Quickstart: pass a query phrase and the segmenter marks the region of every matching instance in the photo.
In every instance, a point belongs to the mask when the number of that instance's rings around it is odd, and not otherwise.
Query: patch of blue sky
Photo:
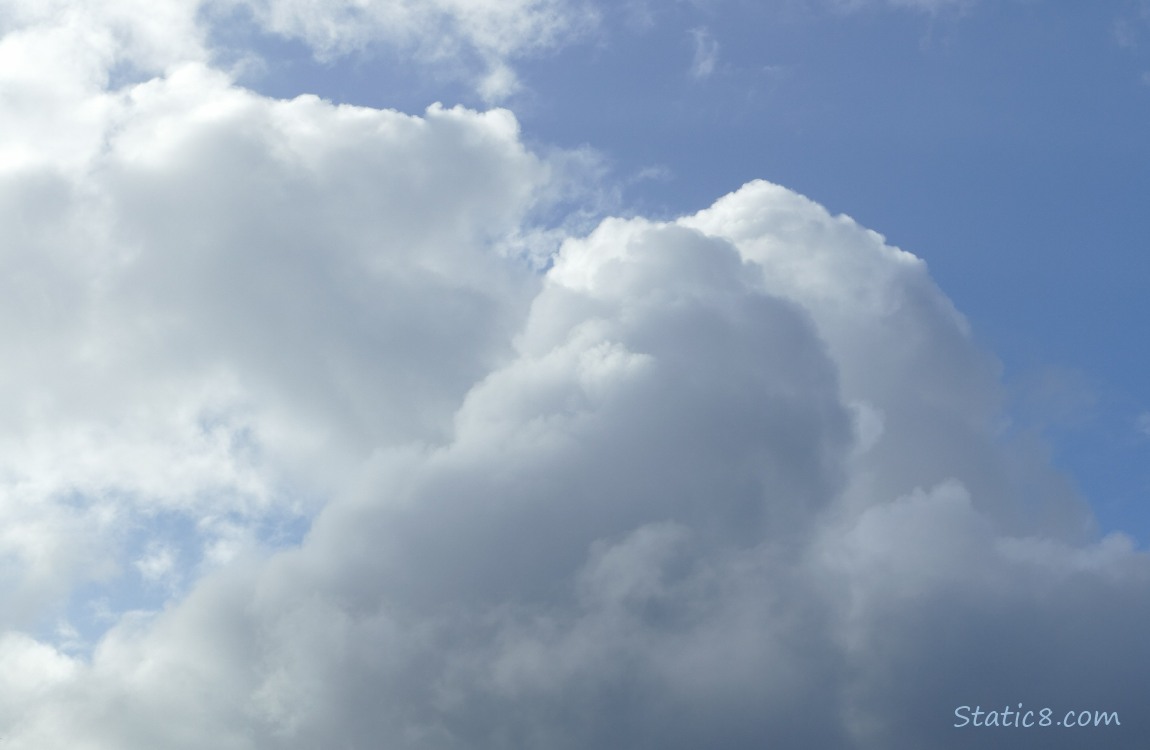
[[[271,513],[255,519],[234,512],[198,518],[184,512],[164,509],[119,524],[116,554],[119,564],[113,574],[75,586],[66,601],[46,615],[34,630],[36,637],[76,656],[88,656],[104,634],[124,617],[149,617],[185,597],[199,579],[230,559],[245,555],[264,555],[300,544],[311,526],[312,518],[286,511]],[[77,496],[71,502],[82,503],[84,498]],[[313,507],[311,502],[300,506]]]

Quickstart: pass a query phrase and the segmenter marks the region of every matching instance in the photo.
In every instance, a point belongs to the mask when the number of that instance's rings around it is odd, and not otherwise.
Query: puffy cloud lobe
[[[491,250],[496,238],[516,226],[548,168],[519,144],[515,119],[501,110],[480,114],[435,106],[423,117],[334,106],[311,97],[277,103],[231,87],[227,79],[194,64],[116,95],[92,94],[106,103],[104,116],[89,124],[91,142],[106,145],[74,160],[12,163],[0,179],[4,271],[4,431],[4,553],[18,563],[3,584],[14,601],[3,617],[27,625],[38,609],[78,579],[115,576],[127,531],[156,513],[175,513],[191,519],[209,540],[230,535],[235,523],[308,513],[308,497],[327,489],[343,458],[354,463],[381,444],[446,435],[455,406],[472,383],[509,351],[508,330],[530,300],[533,277]]]
[[[723,713],[722,698],[752,688],[781,720],[806,695],[791,682],[758,686],[742,648],[752,647],[761,660],[786,659],[794,679],[818,685],[789,649],[794,633],[771,622],[805,617],[793,592],[755,601],[776,556],[783,571],[794,566],[796,530],[835,496],[838,465],[849,443],[849,416],[834,398],[834,371],[808,320],[796,306],[759,294],[734,247],[688,228],[611,221],[586,240],[569,244],[537,297],[513,359],[471,390],[456,417],[453,441],[438,448],[384,450],[360,492],[327,508],[301,550],[283,554],[251,575],[234,568],[211,579],[142,634],[129,622],[112,632],[93,656],[92,672],[109,673],[97,696],[83,692],[100,726],[84,729],[110,744],[155,741],[159,727],[101,720],[123,699],[145,717],[171,715],[185,688],[197,692],[220,684],[195,721],[225,746],[303,744],[338,731],[356,746],[380,739],[417,746],[475,746],[508,736],[572,747],[617,735],[647,736],[649,716],[672,714],[698,700]],[[761,706],[734,709],[731,737],[751,737],[761,722]],[[670,724],[656,734],[675,747],[711,732],[710,723],[689,727]],[[653,692],[611,711],[612,695],[627,695],[633,679]],[[539,705],[520,721],[508,710],[523,699]],[[638,669],[637,678],[612,666],[621,659]],[[227,706],[248,706],[246,726]],[[579,716],[607,714],[579,730]],[[264,656],[255,664],[242,654],[251,647]],[[183,734],[169,732],[167,742],[181,747]],[[697,683],[702,669],[717,693]],[[824,736],[824,724],[801,730]],[[507,427],[528,428],[519,440]]]
[[[39,37],[36,49],[28,49],[34,55],[15,67],[29,72],[57,68],[59,63],[74,63],[78,56],[98,55],[78,78],[105,77],[115,64],[127,64],[143,71],[160,71],[174,63],[204,59],[205,32],[200,14],[206,3],[163,0],[148,2],[140,0],[4,0],[0,4],[0,26],[5,34],[5,44],[22,44],[28,36]],[[70,36],[72,43],[69,47],[55,48],[53,37],[58,35]],[[5,65],[5,74],[14,69]]]
[[[1085,626],[1127,645],[1136,616],[1118,600],[1146,586],[1145,559],[1114,538],[1089,548],[1006,535],[992,514],[977,509],[962,481],[942,479],[943,463],[933,488],[913,489],[919,474],[895,472],[879,445],[914,438],[913,425],[885,415],[866,438],[851,398],[891,412],[892,388],[863,377],[858,357],[891,356],[887,375],[907,377],[901,396],[925,409],[941,396],[907,364],[949,343],[949,360],[982,373],[985,362],[916,262],[850,222],[775,186],[759,182],[676,224],[609,219],[587,238],[568,241],[535,298],[510,355],[463,394],[448,440],[381,448],[360,472],[359,486],[325,508],[304,545],[260,563],[238,563],[209,577],[181,604],[152,620],[124,618],[86,662],[73,661],[21,636],[9,636],[7,664],[46,663],[43,672],[13,669],[14,689],[37,698],[17,702],[15,744],[188,747],[305,747],[336,737],[349,746],[451,747],[633,745],[743,747],[765,741],[873,748],[909,740],[941,747],[967,745],[948,725],[954,706],[978,700],[1031,700],[1035,674],[1051,698],[1126,708],[1098,679],[1115,673],[1079,656],[1070,675],[1044,653],[1064,653]],[[904,495],[849,503],[851,484],[869,472],[891,473]],[[936,337],[871,335],[871,351],[846,347],[869,323],[930,327]],[[1075,609],[1085,601],[1113,615],[1102,627]],[[835,275],[834,253],[847,253],[859,273]],[[243,373],[261,368],[230,350],[224,357]],[[975,407],[986,397],[975,388],[965,402]],[[996,642],[1031,646],[1018,655]]]

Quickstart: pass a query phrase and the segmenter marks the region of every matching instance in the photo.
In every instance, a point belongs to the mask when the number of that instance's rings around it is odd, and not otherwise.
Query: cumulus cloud
[[[73,66],[75,82],[103,76],[115,65],[130,65],[145,72],[160,70],[175,62],[204,58],[205,30],[200,15],[206,2],[119,0],[1,0],[0,5],[0,26],[5,32],[4,44],[22,45],[29,57],[21,58],[19,65],[5,65],[6,74],[16,68],[31,73],[43,68],[58,69],[65,65]],[[74,67],[78,63],[85,65],[82,71]],[[66,38],[67,44],[53,46]]]
[[[8,748],[429,748],[1066,747],[1132,747],[1146,735],[1138,725],[1150,561],[1121,534],[1098,538],[1088,508],[1036,454],[1004,437],[997,368],[918,258],[787,188],[757,180],[676,221],[607,217],[588,232],[569,232],[544,273],[518,253],[539,201],[563,191],[564,160],[528,150],[510,111],[433,107],[419,115],[252,94],[201,60],[185,60],[138,84],[112,89],[87,26],[34,23],[4,38],[0,54],[39,52],[44,66],[4,69],[6,152],[0,163],[0,410],[0,730]],[[956,707],[1117,710],[1123,725],[1097,730],[956,730]],[[320,6],[284,4],[282,20]]]
[[[56,132],[36,126],[45,113],[32,106],[27,125],[14,115],[11,145],[23,158],[8,160],[0,177],[4,276],[4,419],[5,555],[19,562],[2,584],[13,599],[3,618],[25,623],[35,610],[15,604],[85,580],[114,577],[135,517],[187,516],[205,545],[235,537],[234,524],[304,516],[340,457],[354,461],[391,440],[431,439],[448,431],[457,399],[508,349],[506,330],[529,299],[530,272],[480,252],[519,217],[548,168],[519,144],[514,117],[499,109],[483,114],[434,106],[422,117],[329,105],[311,96],[277,103],[233,87],[224,76],[192,62],[166,75],[115,94],[74,89],[61,96],[59,118],[69,105],[93,115]]]

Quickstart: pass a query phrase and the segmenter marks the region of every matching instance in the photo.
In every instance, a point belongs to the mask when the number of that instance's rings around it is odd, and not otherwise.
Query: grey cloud
[[[1147,586],[1146,559],[1116,537],[1082,547],[1050,536],[1013,536],[1006,521],[976,503],[964,476],[917,488],[878,444],[914,440],[923,425],[890,408],[894,388],[853,374],[849,356],[873,357],[907,345],[897,365],[950,345],[946,363],[983,372],[984,359],[915,260],[883,246],[880,238],[779,188],[756,183],[679,224],[608,220],[588,238],[568,241],[527,314],[510,358],[481,379],[462,401],[448,442],[383,448],[362,470],[357,489],[327,505],[302,547],[210,576],[187,600],[148,623],[121,625],[46,703],[79,699],[90,713],[84,734],[105,745],[195,746],[210,735],[223,747],[305,747],[334,738],[353,748],[382,742],[401,747],[746,747],[763,743],[855,747],[1071,746],[1078,735],[962,734],[952,726],[956,706],[979,703],[1115,710],[1135,725],[1136,627],[1143,613],[1127,604]],[[847,346],[846,326],[862,337],[869,318],[938,329],[937,338],[872,335],[873,352]],[[847,394],[888,415],[866,441]],[[901,397],[931,406],[941,397],[911,369]],[[908,487],[900,496],[852,496],[877,486],[871,472]],[[963,427],[961,440],[993,443],[994,434],[966,426],[955,416],[934,429]],[[838,251],[871,275],[835,275]],[[1135,734],[1128,727],[1105,738],[1111,746],[1133,746]],[[1083,647],[1083,638],[1135,656],[1119,668],[1106,647]],[[830,314],[816,305],[832,297],[851,309]],[[988,397],[976,387],[964,398],[977,409]],[[934,470],[970,471],[969,464],[942,462]],[[197,708],[194,721],[178,718],[189,699]],[[793,241],[769,243],[776,230]]]

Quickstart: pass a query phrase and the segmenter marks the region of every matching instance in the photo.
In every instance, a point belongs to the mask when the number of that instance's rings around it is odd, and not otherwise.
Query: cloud
[[[576,0],[371,0],[367,2],[291,0],[219,0],[248,11],[262,28],[276,34],[304,41],[322,58],[360,51],[382,43],[431,63],[446,63],[460,72],[472,66],[469,61],[476,57],[484,70],[475,81],[479,92],[488,102],[505,99],[520,87],[510,63],[517,58],[553,50],[587,33],[596,25],[598,16],[593,4]]]
[[[1122,14],[1115,18],[1111,26],[1111,33],[1114,41],[1118,47],[1128,51],[1134,51],[1140,46],[1142,37],[1150,21],[1150,4],[1142,0],[1138,2],[1129,4]]]
[[[526,147],[512,113],[433,106],[420,115],[332,104],[311,96],[281,101],[245,91],[201,60],[183,61],[137,84],[110,88],[96,36],[77,24],[27,26],[0,41],[0,54],[39,52],[45,65],[3,70],[8,152],[0,163],[0,410],[0,597],[0,728],[8,748],[229,748],[764,747],[1077,747],[1083,740],[1124,748],[1138,742],[1150,563],[1122,534],[1098,538],[1089,510],[1052,469],[1003,437],[999,370],[917,257],[789,189],[757,180],[676,221],[607,217],[585,232],[568,231],[544,273],[519,252],[541,205],[564,192],[574,155],[542,155]],[[957,706],[1117,710],[1121,728],[998,732],[954,729]]]
[[[694,45],[694,54],[690,72],[692,77],[697,80],[709,78],[713,73],[718,59],[719,45],[710,31],[703,27],[691,29],[691,34]]]
[[[955,12],[963,12],[977,4],[980,0],[829,0],[838,10],[853,11],[869,8],[886,8],[894,10],[906,10],[922,12],[933,14]]]
[[[199,15],[207,3],[200,1],[157,0],[145,3],[138,0],[43,0],[3,0],[0,4],[0,16],[5,32],[4,45],[18,45],[32,56],[23,60],[21,65],[5,66],[5,72],[11,75],[14,68],[29,74],[45,69],[59,69],[70,65],[78,82],[91,77],[101,78],[115,65],[128,65],[146,72],[159,71],[176,62],[205,59],[205,29]]]
[[[422,117],[329,105],[311,96],[278,103],[232,87],[225,77],[194,63],[114,95],[79,88],[60,91],[59,111],[90,112],[57,132],[36,127],[45,114],[37,105],[13,114],[10,146],[16,154],[0,173],[0,210],[4,217],[4,392],[21,396],[4,401],[3,554],[15,564],[1,582],[8,598],[3,622],[29,624],[40,606],[83,580],[106,581],[118,574],[139,525],[161,517],[186,518],[197,558],[235,536],[235,524],[282,524],[311,513],[343,456],[354,462],[384,443],[446,435],[457,400],[509,347],[506,330],[529,300],[532,276],[497,256],[492,240],[519,219],[548,168],[519,144],[514,117],[499,109],[482,114],[434,106]]]
[[[362,3],[345,0],[174,0],[94,2],[90,0],[0,1],[0,20],[8,31],[6,45],[21,46],[18,69],[63,68],[70,64],[83,66],[84,73],[74,78],[95,77],[102,85],[113,73],[142,79],[187,61],[209,62],[228,50],[215,49],[217,30],[253,22],[260,31],[304,42],[321,61],[386,48],[471,84],[488,103],[504,100],[521,88],[513,63],[526,57],[551,52],[589,34],[599,24],[596,6],[583,0],[371,0]],[[240,51],[250,57],[251,49]]]

